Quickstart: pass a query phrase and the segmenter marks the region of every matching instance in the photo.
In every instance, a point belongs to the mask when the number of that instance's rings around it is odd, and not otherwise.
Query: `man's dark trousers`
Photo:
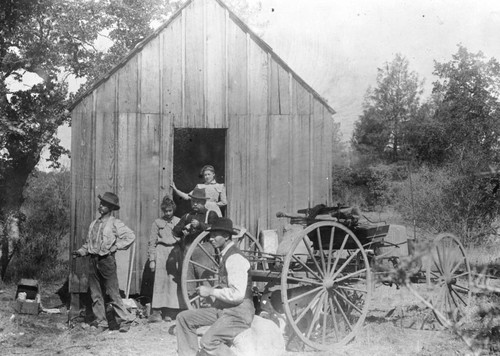
[[[114,254],[110,254],[105,256],[94,255],[90,255],[89,276],[89,285],[91,293],[92,303],[92,309],[99,326],[108,327],[105,308],[104,295],[107,294],[110,298],[112,307],[119,318],[124,322],[134,321],[134,317],[126,310],[119,292],[119,288],[116,265]]]

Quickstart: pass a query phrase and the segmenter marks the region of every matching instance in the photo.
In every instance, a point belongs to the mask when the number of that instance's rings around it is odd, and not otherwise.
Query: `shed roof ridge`
[[[336,113],[334,109],[330,106],[325,98],[324,98],[303,79],[275,52],[269,44],[262,39],[246,24],[221,0],[202,0],[205,1],[215,1],[229,13],[231,19],[240,29],[249,34],[253,41],[272,56],[280,66],[290,73],[300,84],[325,106],[332,115]],[[89,87],[70,104],[69,110],[73,110],[80,102],[121,68],[137,53],[141,50],[151,41],[155,38],[177,18],[189,5],[195,1],[202,1],[200,0],[187,0],[173,15],[156,29],[148,36],[142,40],[131,50],[111,69]]]

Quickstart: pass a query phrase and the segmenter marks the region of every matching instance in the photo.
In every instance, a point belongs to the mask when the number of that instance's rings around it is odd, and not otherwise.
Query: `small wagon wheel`
[[[236,244],[245,257],[249,260],[252,270],[259,269],[267,269],[265,261],[263,259],[263,249],[257,238],[246,230],[245,228],[239,227],[235,227],[234,229],[237,234],[233,238],[233,240]]]
[[[281,294],[286,317],[294,332],[306,345],[319,350],[332,350],[335,346],[344,345],[354,337],[363,323],[368,311],[371,294],[371,275],[369,261],[361,243],[352,231],[343,225],[332,221],[325,221],[315,223],[305,228],[294,240],[290,249],[285,258],[281,278]]]
[[[201,307],[211,305],[210,299],[200,297],[196,291],[196,288],[201,285],[214,285],[218,282],[219,259],[218,252],[208,240],[209,236],[208,232],[203,232],[196,238],[185,252],[182,263],[181,282],[181,290],[185,305],[189,309],[197,309]],[[261,246],[256,238],[243,228],[235,227],[236,234],[232,239],[245,256],[249,259],[252,270],[260,266],[259,261],[259,257],[263,251]]]
[[[430,269],[430,279],[433,286],[433,293],[435,296],[432,300],[432,305],[439,313],[434,312],[437,320],[444,325],[449,324],[441,317],[443,316],[455,322],[462,318],[465,314],[466,308],[470,303],[471,297],[471,271],[469,262],[467,258],[465,250],[458,238],[448,233],[444,233],[437,236],[432,248],[432,265]]]

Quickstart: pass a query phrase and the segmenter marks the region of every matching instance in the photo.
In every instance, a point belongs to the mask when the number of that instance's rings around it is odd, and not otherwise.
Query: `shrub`
[[[500,179],[477,174],[475,169],[469,169],[453,164],[443,167],[422,166],[415,169],[409,177],[408,166],[394,164],[388,165],[379,163],[369,166],[359,164],[349,167],[334,167],[332,188],[334,199],[344,204],[357,205],[365,209],[381,211],[393,208],[401,214],[404,220],[410,223],[414,222],[418,228],[432,233],[449,232],[461,237],[466,244],[477,244],[483,242],[493,234],[492,223],[500,212],[500,202],[498,198],[500,191]]]
[[[25,200],[22,209],[26,216],[26,220],[22,227],[22,237],[17,251],[8,268],[6,278],[13,280],[21,278],[39,278],[45,280],[51,280],[63,278],[67,275],[68,267],[68,236],[70,228],[70,174],[68,170],[59,172],[37,172],[30,177],[24,192]]]
[[[495,193],[498,188],[495,182],[487,178],[483,178],[477,175],[459,173],[452,167],[443,167],[431,169],[424,166],[413,172],[411,178],[399,185],[397,208],[406,220],[415,222],[417,226],[435,232],[450,232],[459,236],[468,244],[480,243],[485,237],[491,233],[491,223],[499,211],[500,206]]]
[[[396,180],[400,180],[404,175],[401,171],[401,167],[394,165],[377,164],[377,165],[368,166],[358,165],[354,167],[346,167],[338,166],[334,167],[332,189],[334,199],[346,204],[355,205],[368,209],[378,206],[384,207],[393,202],[395,192],[392,182]]]
[[[389,191],[390,183],[392,178],[392,174],[391,167],[386,165],[378,165],[376,166],[369,167],[368,172],[368,178],[366,184],[368,188],[369,195],[368,196],[368,203],[372,206],[385,206],[389,204],[391,200]]]

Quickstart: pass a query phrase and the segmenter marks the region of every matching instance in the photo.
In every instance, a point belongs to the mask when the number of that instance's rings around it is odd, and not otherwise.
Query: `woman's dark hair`
[[[161,210],[163,211],[167,209],[168,208],[172,208],[173,211],[177,210],[176,209],[176,205],[172,199],[168,196],[165,196],[162,201],[161,206]]]

